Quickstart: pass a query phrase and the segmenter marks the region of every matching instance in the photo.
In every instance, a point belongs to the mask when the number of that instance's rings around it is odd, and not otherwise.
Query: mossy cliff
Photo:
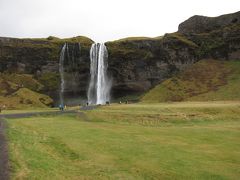
[[[200,16],[194,16],[179,25],[178,32],[166,34],[155,38],[141,37],[133,37],[105,43],[109,52],[109,74],[111,74],[113,81],[112,93],[113,97],[129,96],[143,93],[202,59],[211,59],[226,60],[231,59],[240,60],[240,12],[235,13],[213,18]],[[58,94],[60,81],[58,69],[60,52],[64,43],[68,42],[68,51],[65,62],[65,74],[66,90],[65,97],[72,97],[77,96],[85,97],[89,79],[89,68],[90,64],[89,53],[91,45],[93,41],[86,37],[80,36],[75,38],[61,39],[54,37],[49,37],[45,39],[28,39],[0,38],[0,72],[4,74],[28,74],[39,84],[33,89],[25,82],[20,81],[31,90],[40,93],[49,95],[56,100]],[[20,82],[12,82],[18,84]]]
[[[75,92],[85,94],[87,83],[86,79],[88,78],[89,54],[90,47],[93,42],[91,39],[81,36],[65,39],[61,39],[51,36],[47,38],[31,39],[21,39],[0,37],[0,71],[4,77],[6,79],[18,85],[22,85],[26,88],[26,84],[31,84],[26,76],[22,76],[22,74],[26,74],[31,75],[32,79],[39,84],[39,88],[32,89],[28,86],[27,88],[37,92],[49,95],[56,100],[59,89],[60,78],[59,73],[59,55],[65,42],[68,44],[68,53],[66,56],[65,66],[66,78],[66,94],[70,96]],[[18,79],[13,79],[19,73]],[[13,78],[12,73],[15,74]]]
[[[160,83],[164,80],[198,61],[202,59],[211,58],[223,60],[233,59],[240,60],[240,12],[235,13],[213,18],[200,16],[194,16],[179,25],[179,29],[178,32],[167,34],[161,37],[151,38],[142,37],[128,38],[123,39],[106,43],[109,51],[109,67],[113,75],[113,93],[115,96],[119,95],[123,95],[131,93],[135,94],[140,92],[144,92]]]
[[[181,34],[175,33],[173,34],[167,34],[163,37],[151,38],[127,39],[110,42],[106,43],[109,51],[109,68],[112,73],[113,77],[113,92],[115,96],[120,95],[131,93],[136,93],[143,92],[149,89],[170,76],[179,70],[183,69],[185,65],[194,63],[196,60],[195,49],[197,48],[195,44],[181,36]]]
[[[187,68],[183,71],[172,77],[164,81],[160,84],[155,87],[145,94],[141,99],[143,102],[147,102],[151,103],[156,102],[181,101],[197,101],[220,100],[240,100],[240,93],[239,89],[240,79],[240,61],[233,60],[229,61],[222,61],[210,59],[202,60]]]

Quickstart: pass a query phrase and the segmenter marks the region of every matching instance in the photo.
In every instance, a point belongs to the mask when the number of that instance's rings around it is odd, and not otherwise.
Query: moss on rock
[[[240,94],[236,87],[237,87],[239,83],[240,71],[240,63],[237,61],[233,61],[223,62],[215,60],[203,60],[198,62],[184,71],[175,76],[164,81],[148,92],[144,96],[142,99],[143,102],[157,102],[176,101],[205,100],[240,100]]]
[[[27,74],[18,74],[12,73],[14,74],[4,73],[0,74],[1,78],[5,80],[13,83],[20,87],[24,87],[32,90],[35,91],[39,92],[39,91],[43,90],[43,85],[37,81],[37,80],[33,78],[33,75]]]
[[[49,96],[38,93],[26,88],[21,88],[12,94],[8,96],[0,96],[0,103],[1,105],[5,105],[7,109],[15,109],[32,108],[38,108],[36,107],[44,108],[52,105],[53,103],[53,101]]]
[[[42,74],[38,79],[40,83],[41,82],[44,86],[43,90],[46,91],[53,91],[58,89],[59,87],[59,73],[51,72],[46,73]]]

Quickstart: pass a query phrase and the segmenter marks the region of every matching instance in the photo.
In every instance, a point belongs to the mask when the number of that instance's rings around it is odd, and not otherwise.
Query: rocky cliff
[[[182,33],[183,34],[191,34],[208,33],[212,31],[224,28],[227,26],[230,26],[240,24],[239,13],[240,12],[238,12],[230,14],[224,15],[223,15],[216,17],[209,17],[196,15],[191,17],[187,20],[181,23],[178,28],[178,32]]]
[[[197,60],[195,51],[198,45],[196,45],[181,35],[181,34],[176,33],[172,34],[167,34],[163,37],[151,38],[147,38],[125,39],[113,42],[109,42],[106,44],[108,48],[109,52],[109,68],[112,73],[113,79],[113,86],[112,91],[114,96],[139,93],[146,91],[162,81],[163,80],[171,76],[175,73],[184,68],[188,65],[193,63]]]
[[[194,16],[179,25],[178,32],[167,34],[161,37],[151,38],[142,37],[132,38],[127,38],[106,43],[109,53],[109,73],[112,77],[113,81],[112,94],[114,98],[134,94],[132,95],[140,94],[150,89],[170,77],[201,59],[211,58],[224,60],[233,59],[240,59],[240,11],[236,13],[215,17]],[[66,56],[65,66],[66,88],[66,96],[71,97],[80,96],[85,97],[89,79],[89,53],[91,45],[94,42],[88,38],[80,36],[68,39],[59,39],[54,37],[50,37],[46,39],[28,39],[0,38],[0,72],[4,74],[30,74],[43,87],[35,91],[49,95],[55,99],[58,99],[59,81],[58,65],[59,61],[59,54],[64,43],[68,42],[68,52]]]
[[[23,78],[26,73],[32,75],[32,78],[39,82],[43,88],[37,89],[30,89],[41,93],[49,95],[56,100],[58,99],[58,93],[60,85],[59,68],[59,55],[62,47],[66,42],[68,45],[68,50],[66,56],[66,60],[64,66],[65,66],[66,90],[65,88],[66,94],[65,95],[70,97],[75,96],[79,96],[79,94],[85,94],[86,90],[87,82],[89,71],[88,69],[89,65],[89,52],[91,45],[94,42],[90,39],[85,37],[81,36],[67,39],[62,39],[51,37],[44,39],[21,39],[0,37],[0,74],[0,78],[8,76],[12,74],[20,74]],[[22,82],[15,83],[20,86],[26,84],[23,82],[29,80],[22,78]]]
[[[109,65],[114,78],[113,89],[114,95],[118,95],[125,94],[143,92],[153,87],[165,79],[182,70],[201,59],[210,58],[226,60],[231,59],[240,59],[240,12],[237,13],[225,15],[213,18],[212,17],[194,16],[179,25],[179,29],[176,33],[166,34],[162,37],[152,38],[128,38],[116,41],[106,43],[109,50]]]

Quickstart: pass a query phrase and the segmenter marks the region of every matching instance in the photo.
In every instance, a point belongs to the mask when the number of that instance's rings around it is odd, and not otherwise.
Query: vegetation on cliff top
[[[180,41],[181,42],[182,42],[187,45],[191,47],[197,48],[199,46],[193,42],[187,38],[187,37],[180,33],[176,32],[174,33],[167,33],[164,37],[164,39],[169,39],[167,40],[171,39],[175,39]]]
[[[147,37],[130,37],[117,40],[108,42],[106,42],[106,45],[108,49],[109,53],[109,56],[110,60],[113,56],[117,61],[120,60],[128,59],[132,60],[136,59],[137,60],[149,60],[153,58],[154,54],[151,49],[154,48],[158,48],[161,46],[162,38],[161,36],[153,38]]]
[[[86,51],[89,52],[90,47],[93,42],[92,40],[88,38],[83,36],[79,36],[71,38],[60,39],[55,37],[49,36],[51,37],[45,38],[27,38],[23,39],[9,38],[1,38],[0,41],[0,49],[1,47],[0,56],[0,62],[8,61],[19,62],[21,58],[24,61],[32,61],[36,60],[41,61],[38,63],[43,63],[50,60],[53,61],[57,61],[59,58],[59,54],[61,50],[62,45],[67,42],[68,43],[80,43],[82,51]]]
[[[116,40],[108,42],[106,43],[117,43],[126,42],[131,41],[129,42],[134,41],[138,41],[153,40],[157,40],[162,39],[163,36],[159,36],[157,37],[129,37]]]
[[[108,42],[106,44],[108,48],[109,52],[109,58],[114,57],[114,58],[118,57],[120,59],[128,59],[149,60],[154,59],[156,60],[160,58],[166,59],[166,53],[165,55],[163,54],[159,55],[160,50],[161,51],[172,51],[179,50],[183,47],[181,46],[187,47],[193,49],[197,49],[198,45],[196,44],[181,33],[176,32],[174,33],[170,33],[163,36],[156,37],[152,38],[148,37],[130,37]],[[167,48],[164,47],[169,47]]]
[[[47,37],[49,38],[26,38],[22,40],[26,40],[40,42],[44,42],[61,43],[67,42],[70,43],[80,43],[84,45],[91,45],[94,41],[87,37],[83,36],[79,36],[68,38],[60,38],[52,36]]]
[[[240,61],[226,61],[206,60],[202,60],[188,68],[182,72],[175,76],[166,80],[145,94],[142,99],[143,102],[155,102],[178,101],[187,101],[224,100],[240,100],[240,93],[239,89],[240,79]]]

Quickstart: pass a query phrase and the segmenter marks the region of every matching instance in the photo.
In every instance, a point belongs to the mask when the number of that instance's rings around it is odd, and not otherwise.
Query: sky
[[[53,36],[64,38],[78,36],[86,36],[97,42],[105,42],[127,37],[145,36],[150,37],[154,37],[177,31],[178,25],[185,20],[194,15],[217,16],[224,14],[240,11],[240,0],[0,0],[0,36],[4,37],[33,38]]]

